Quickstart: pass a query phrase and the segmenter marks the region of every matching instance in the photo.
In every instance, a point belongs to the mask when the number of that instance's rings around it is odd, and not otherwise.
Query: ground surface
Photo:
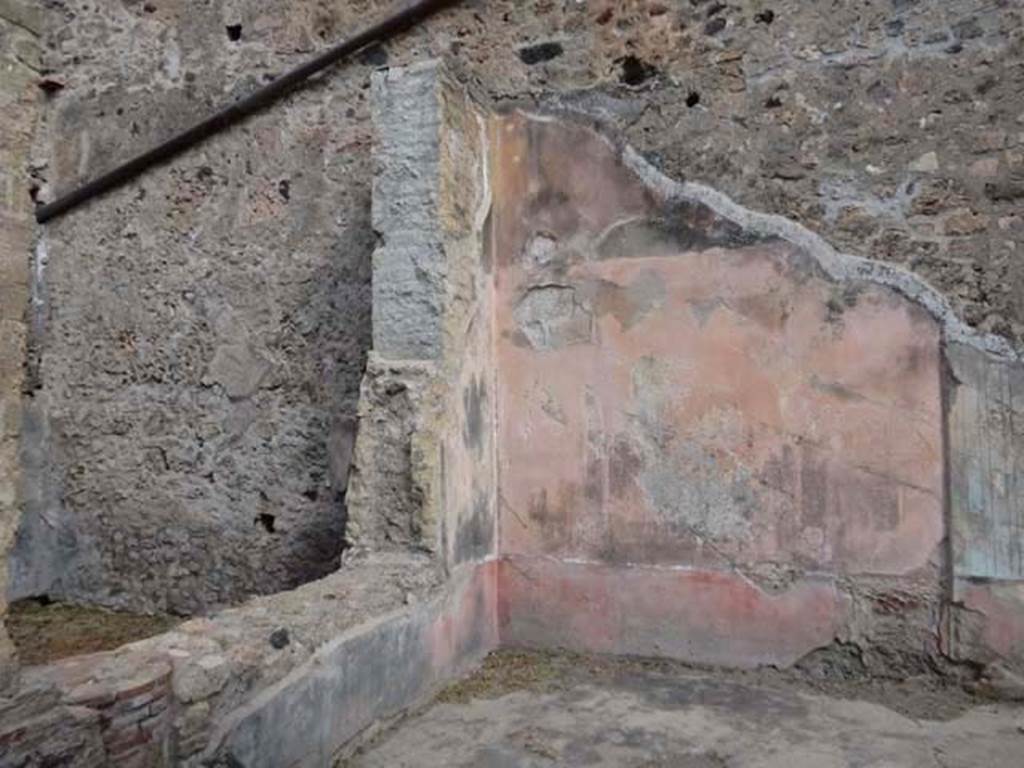
[[[12,605],[6,624],[22,663],[28,665],[44,664],[65,657],[113,649],[125,644],[166,632],[182,619],[163,615],[151,616],[109,611],[99,608],[57,603],[44,604],[33,600],[25,600]]]
[[[805,674],[709,672],[656,662],[622,661],[566,655],[504,653],[492,655],[479,672],[445,691],[431,707],[386,733],[344,764],[350,768],[417,767],[531,768],[545,766],[613,766],[693,768],[853,768],[974,768],[1021,765],[1024,760],[1024,708],[993,704],[971,698],[954,684],[929,677],[906,682],[815,679]]]

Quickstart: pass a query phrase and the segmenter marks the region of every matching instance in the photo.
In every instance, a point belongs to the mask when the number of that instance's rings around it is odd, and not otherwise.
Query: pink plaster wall
[[[667,655],[737,664],[768,658],[791,660],[838,635],[846,602],[835,595],[831,580],[843,575],[908,575],[938,563],[943,532],[943,470],[938,326],[927,313],[889,289],[871,285],[836,286],[790,244],[757,238],[699,206],[660,200],[621,163],[617,149],[584,127],[512,114],[495,127],[496,318],[502,554],[509,556],[501,574],[503,640],[524,644],[565,644],[616,652],[653,652],[652,644],[636,641],[648,626],[652,637],[679,637]]]
[[[674,658],[705,664],[748,667],[763,665],[789,666],[813,648],[821,647],[844,635],[851,601],[827,579],[807,580],[778,594],[770,594],[735,572],[711,569],[624,568],[613,564],[568,562],[540,557],[508,556],[501,561],[498,616],[502,645],[550,648],[580,648],[591,652]]]

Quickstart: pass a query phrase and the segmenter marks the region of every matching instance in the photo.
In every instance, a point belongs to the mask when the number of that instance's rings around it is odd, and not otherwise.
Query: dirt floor
[[[17,649],[21,663],[27,665],[39,665],[70,656],[108,650],[167,631],[182,620],[176,617],[139,615],[110,611],[102,608],[31,600],[24,600],[11,605],[6,620],[7,629]]]
[[[1024,707],[988,702],[968,694],[954,681],[932,675],[908,680],[852,680],[818,679],[801,671],[760,670],[749,672],[709,671],[663,661],[631,660],[553,653],[499,652],[491,655],[479,671],[445,690],[430,707],[387,731],[342,764],[347,768],[408,767],[538,768],[550,766],[725,768],[974,768],[1024,766]]]

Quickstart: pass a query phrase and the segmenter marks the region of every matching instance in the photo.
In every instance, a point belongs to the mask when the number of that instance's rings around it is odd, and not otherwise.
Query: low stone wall
[[[239,764],[255,768],[274,768],[285,765],[326,766],[366,730],[423,702],[447,682],[464,673],[497,646],[496,617],[497,574],[494,562],[480,566],[466,566],[456,573],[447,589],[425,603],[384,616],[325,645],[310,661],[225,720],[215,742],[207,751],[213,755],[229,755]]]
[[[142,653],[95,657],[85,656],[64,664],[58,664],[40,675],[44,681],[49,675],[56,690],[60,691],[62,703],[69,708],[91,712],[107,763],[115,765],[134,766],[161,765],[168,755],[175,701],[172,688],[172,665],[169,660]]]
[[[189,621],[175,631],[107,653],[77,657],[25,671],[21,696],[0,709],[0,764],[20,765],[19,760],[51,760],[67,753],[72,766],[159,766],[166,765],[325,766],[364,731],[422,702],[496,646],[496,564],[465,565],[443,583],[429,558],[380,557],[353,564],[350,569],[291,592],[260,599],[212,618]]]

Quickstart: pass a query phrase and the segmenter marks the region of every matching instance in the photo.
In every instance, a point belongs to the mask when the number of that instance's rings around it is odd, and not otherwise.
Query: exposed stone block
[[[1010,669],[1010,679],[1024,677],[1024,583],[957,578],[954,583],[954,604],[951,617],[952,651],[957,658],[983,665],[993,665]]]
[[[374,254],[374,347],[363,382],[359,426],[349,493],[350,541],[360,548],[415,547],[438,553],[442,568],[495,555],[497,514],[494,441],[495,403],[492,390],[491,283],[487,224],[491,198],[487,167],[488,115],[469,92],[436,62],[402,70],[390,70],[374,76],[377,173],[375,177],[373,217],[382,242]]]

